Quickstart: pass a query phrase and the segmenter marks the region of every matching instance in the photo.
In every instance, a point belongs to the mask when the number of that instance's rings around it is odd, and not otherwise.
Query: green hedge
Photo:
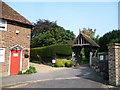
[[[60,44],[62,45],[53,45],[44,47],[32,48],[31,51],[31,61],[35,61],[33,60],[37,61],[41,61],[42,63],[47,62],[51,62],[52,59],[56,57],[61,58],[69,58],[71,56],[72,52],[71,46],[70,45],[66,45]]]

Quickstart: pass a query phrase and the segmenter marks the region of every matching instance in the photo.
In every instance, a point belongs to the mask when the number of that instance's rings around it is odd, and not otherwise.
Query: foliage
[[[55,67],[71,67],[72,65],[72,61],[70,60],[56,60]]]
[[[65,30],[63,27],[59,26],[58,26],[56,22],[52,22],[48,20],[38,20],[37,23],[34,23],[34,27],[35,26],[32,31],[31,47],[40,47],[56,44],[61,44],[59,43],[66,44],[70,43],[74,40],[75,36],[74,33],[69,30]]]
[[[72,61],[70,60],[68,60],[65,64],[66,67],[72,67]]]
[[[88,28],[89,29],[83,28],[82,32],[86,34],[91,37],[94,37],[95,35],[96,29],[92,30],[94,29]]]
[[[72,56],[70,56],[65,59],[70,60],[71,60]]]
[[[82,64],[89,64],[89,61],[88,60],[84,60],[83,62],[82,60]]]
[[[100,51],[103,52],[107,52],[108,51],[107,46],[107,44],[114,43],[120,43],[120,30],[114,30],[112,31],[111,31],[105,34],[99,39]]]
[[[36,73],[37,72],[35,67],[31,66],[30,66],[28,70],[25,70],[27,71],[22,74],[27,74]]]
[[[88,35],[89,36],[91,36],[89,37],[97,43],[98,43],[99,39],[99,35],[96,35],[95,37],[96,29],[92,30],[94,29],[88,28],[89,29],[83,28],[82,32]]]
[[[28,53],[24,53],[24,57],[27,58],[29,57]]]
[[[35,67],[31,66],[30,65],[29,69],[22,73],[22,71],[20,71],[18,72],[19,76],[21,74],[27,74],[36,73],[37,72]]]
[[[66,61],[62,60],[56,60],[55,67],[64,67],[64,65]]]
[[[85,56],[86,55],[82,55],[82,59],[83,61],[87,60]]]
[[[47,20],[43,20],[39,19],[35,24],[34,22],[34,27],[31,32],[32,39],[34,36],[40,35],[38,34],[43,34],[48,31],[54,26],[52,25],[56,25],[56,21],[54,22]]]
[[[60,58],[64,57],[63,58],[71,56],[72,52],[71,46],[69,45],[65,45],[61,44],[59,45],[53,45],[44,47],[32,48],[31,51],[31,61],[36,60],[36,61],[40,61],[42,63],[47,62],[51,62],[52,59],[56,57],[60,57],[58,58],[62,57]]]
[[[87,59],[85,55],[82,55],[82,64],[88,64],[90,62],[88,60],[90,59]]]
[[[22,73],[22,71],[20,71],[19,70],[18,75],[21,75]]]

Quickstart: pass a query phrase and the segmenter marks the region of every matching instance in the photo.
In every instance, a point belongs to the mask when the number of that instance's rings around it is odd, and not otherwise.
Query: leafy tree
[[[46,20],[42,19],[44,20],[40,19],[35,23],[34,22],[34,27],[31,32],[32,39],[34,36],[35,36],[39,34],[43,34],[47,31],[52,30],[50,29],[54,26],[52,25],[56,25],[56,21],[54,22],[48,21],[50,20]]]
[[[100,36],[99,43],[100,47],[100,51],[105,52],[109,51],[108,50],[107,44],[114,43],[120,43],[120,30],[114,30],[112,31],[111,31],[105,34],[101,37]]]
[[[31,47],[39,47],[51,45],[56,44],[61,44],[59,43],[66,44],[67,44],[73,41],[75,37],[74,33],[69,30],[66,30],[62,27],[56,24],[58,23],[54,22],[51,22],[47,20],[38,20],[40,21],[36,21],[38,22],[34,24],[35,26],[33,30],[32,31],[32,36]]]
[[[93,29],[89,28],[88,29],[84,28],[83,27],[82,32],[88,35],[89,36],[91,36],[89,37],[97,43],[99,42],[99,35],[95,36],[96,30],[97,29]]]
[[[83,28],[82,32],[93,38],[94,36],[95,38],[95,35],[96,29],[92,30],[94,29],[88,28],[89,29]]]

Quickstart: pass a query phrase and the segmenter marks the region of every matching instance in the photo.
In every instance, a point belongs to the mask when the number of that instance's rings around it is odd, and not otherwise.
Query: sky
[[[57,23],[58,25],[63,27],[67,30],[73,31],[76,36],[79,34],[79,29],[85,28],[89,28],[96,29],[96,35],[100,35],[101,36],[108,32],[113,30],[114,29],[118,29],[118,2],[5,2],[15,10],[25,17],[30,21],[32,22],[36,22],[39,19],[46,19],[52,21],[57,21]]]

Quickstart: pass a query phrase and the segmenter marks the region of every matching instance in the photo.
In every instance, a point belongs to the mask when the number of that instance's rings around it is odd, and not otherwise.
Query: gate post
[[[109,84],[113,85],[118,86],[120,85],[120,43],[117,43],[113,44],[109,44],[108,47],[108,54],[109,60],[108,62],[109,66]]]

